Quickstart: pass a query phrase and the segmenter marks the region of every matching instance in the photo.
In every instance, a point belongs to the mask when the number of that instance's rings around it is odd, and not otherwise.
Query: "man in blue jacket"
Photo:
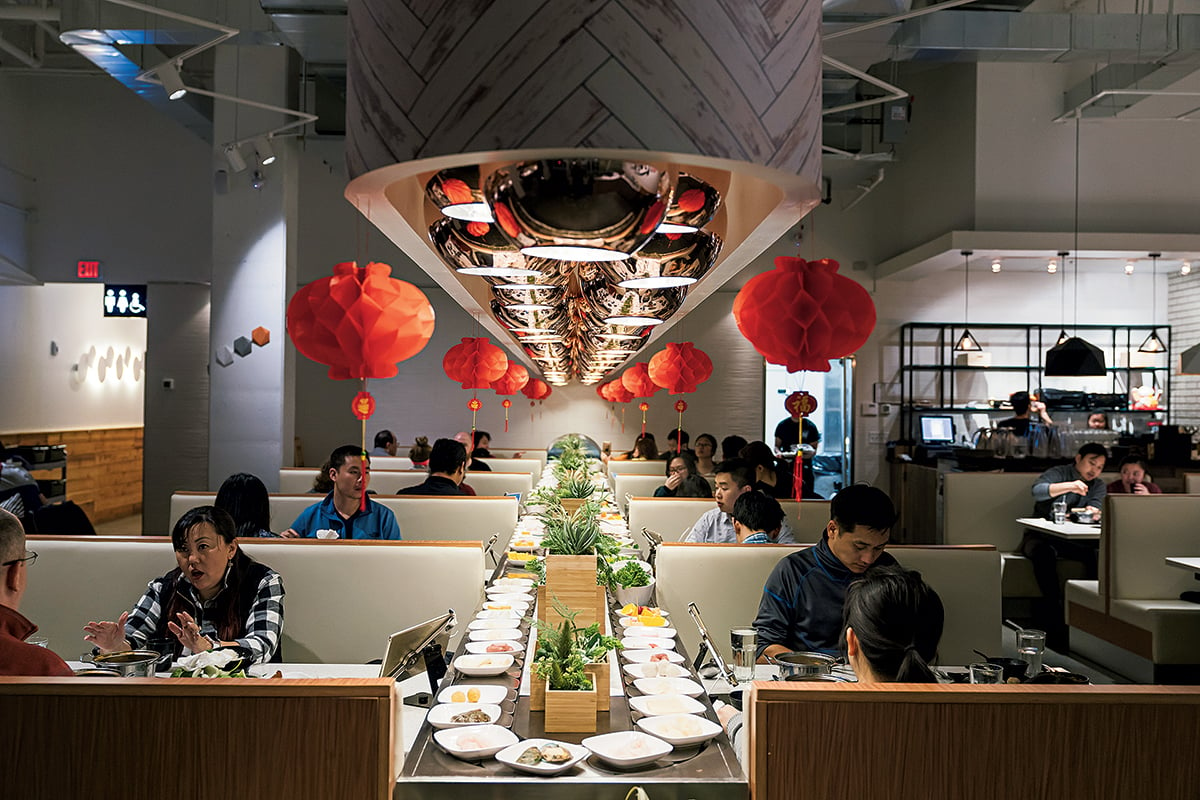
[[[362,448],[357,445],[344,445],[331,452],[329,463],[329,475],[334,484],[333,489],[322,501],[307,508],[281,536],[291,538],[385,539],[400,540],[401,534],[393,513],[390,509],[367,497],[365,509],[361,507],[365,485],[369,471],[369,459],[364,465]]]
[[[884,552],[897,514],[890,498],[879,488],[858,484],[844,488],[835,495],[831,503],[831,518],[818,545],[788,555],[779,562],[766,582],[754,627],[757,631],[760,662],[767,657],[793,651],[822,652],[833,655],[839,654],[844,599],[848,585],[874,567],[897,564],[892,556]]]

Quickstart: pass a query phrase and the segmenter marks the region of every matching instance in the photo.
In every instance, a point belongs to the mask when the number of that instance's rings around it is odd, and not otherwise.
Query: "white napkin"
[[[315,537],[319,539],[335,539],[339,538],[339,534],[336,530],[329,529],[316,530]]]

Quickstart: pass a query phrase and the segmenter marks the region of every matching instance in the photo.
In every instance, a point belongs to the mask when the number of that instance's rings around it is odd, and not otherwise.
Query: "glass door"
[[[791,418],[784,401],[793,392],[806,391],[817,400],[818,408],[806,418],[815,425],[819,436],[811,463],[815,494],[827,499],[853,481],[853,357],[830,361],[830,372],[807,372],[789,373],[781,366],[766,363],[765,374],[763,441],[775,446],[777,427]]]

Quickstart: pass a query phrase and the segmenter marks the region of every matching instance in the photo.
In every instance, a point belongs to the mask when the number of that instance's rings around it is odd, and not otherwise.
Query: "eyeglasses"
[[[37,553],[26,549],[24,557],[0,563],[0,567],[8,567],[19,563],[26,562],[29,567],[33,565],[38,557]]]

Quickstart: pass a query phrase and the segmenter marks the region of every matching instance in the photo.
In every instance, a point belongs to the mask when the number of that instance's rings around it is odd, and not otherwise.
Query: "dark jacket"
[[[0,675],[11,676],[35,676],[70,677],[75,674],[59,656],[48,648],[26,643],[25,639],[37,631],[38,627],[14,609],[0,604]]]
[[[840,655],[844,600],[847,586],[862,575],[846,568],[829,549],[827,538],[823,537],[817,545],[789,554],[778,563],[767,580],[754,626],[758,634],[758,653],[774,643],[794,651],[823,652],[832,655]],[[881,554],[872,567],[893,565],[898,562],[887,552]]]
[[[396,493],[402,495],[435,495],[460,496],[464,494],[455,483],[449,479],[443,477],[430,475],[425,481],[420,484],[402,489]]]

